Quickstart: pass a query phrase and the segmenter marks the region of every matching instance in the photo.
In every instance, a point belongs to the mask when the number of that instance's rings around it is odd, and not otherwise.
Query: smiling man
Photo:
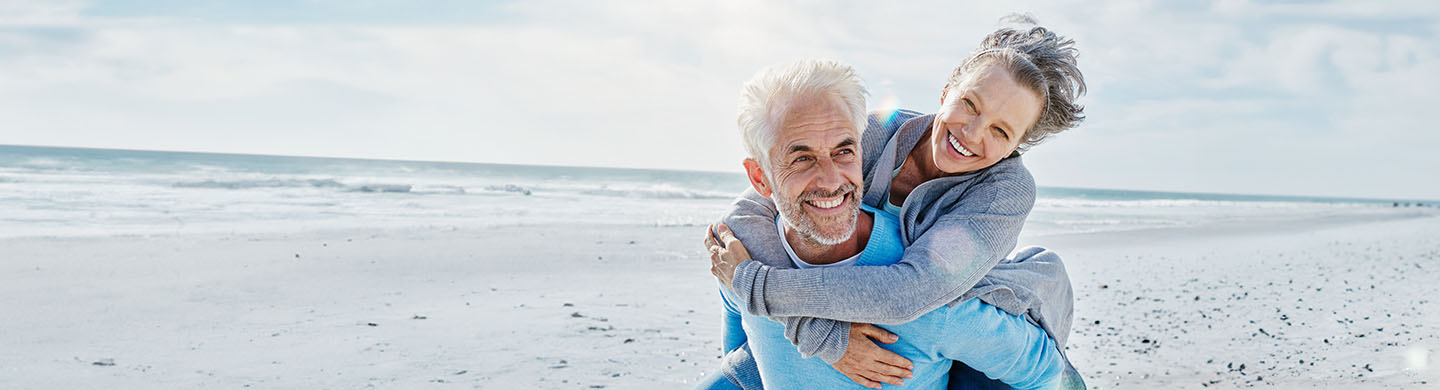
[[[745,239],[756,251],[782,251],[791,268],[895,265],[904,251],[897,217],[863,204],[859,196],[863,188],[860,136],[865,124],[865,88],[852,68],[839,62],[811,60],[779,65],[762,70],[744,87],[738,120],[749,156],[744,163],[748,179],[756,193],[773,201],[738,206],[768,209],[749,214],[776,228],[769,236]],[[890,353],[880,353],[876,364],[842,373],[818,357],[804,357],[789,340],[795,338],[781,322],[741,311],[731,290],[721,287],[727,314],[724,328],[725,370],[702,383],[701,388],[848,388],[879,387],[880,382],[918,388],[945,389],[952,363],[957,360],[992,378],[1021,389],[1054,387],[1066,366],[1053,341],[1036,325],[975,299],[937,309],[909,322],[880,328],[864,324],[853,325],[852,337],[868,337],[890,345]],[[738,243],[733,235],[722,226],[713,240]]]

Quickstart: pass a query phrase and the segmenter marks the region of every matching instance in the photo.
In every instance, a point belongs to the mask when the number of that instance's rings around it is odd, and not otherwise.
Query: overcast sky
[[[1028,12],[1052,30],[1076,39],[1091,93],[1084,100],[1090,120],[1028,153],[1025,159],[1040,185],[1176,191],[1440,199],[1440,130],[1434,123],[1440,98],[1440,2],[1164,2],[1160,1],[934,2],[630,1],[471,2],[467,1],[0,1],[0,144],[45,145],[559,165],[659,168],[740,172],[743,155],[733,117],[740,84],[762,66],[805,57],[831,57],[854,64],[872,89],[871,108],[886,102],[928,113],[938,106],[939,88],[950,71],[1006,13]]]

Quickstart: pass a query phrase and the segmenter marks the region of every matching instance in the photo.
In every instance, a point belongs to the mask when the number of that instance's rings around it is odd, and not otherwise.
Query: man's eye
[[[811,157],[807,156],[802,156],[797,158],[793,161],[796,163],[805,162],[811,161]]]
[[[853,152],[853,150],[848,149],[844,149],[839,151],[838,150],[837,154],[852,154]]]

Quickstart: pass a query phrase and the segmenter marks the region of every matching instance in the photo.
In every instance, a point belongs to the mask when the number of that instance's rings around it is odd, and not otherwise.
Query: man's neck
[[[873,228],[873,215],[861,210],[857,216],[855,226],[856,230],[848,240],[834,245],[826,245],[814,242],[793,229],[788,223],[784,225],[784,236],[797,257],[809,264],[822,265],[839,262],[854,256],[864,249]]]

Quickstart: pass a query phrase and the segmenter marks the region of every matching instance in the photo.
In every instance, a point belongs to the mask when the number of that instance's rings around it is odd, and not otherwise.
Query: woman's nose
[[[981,118],[977,117],[977,121],[967,124],[962,130],[962,134],[967,148],[976,148],[981,141],[983,141],[982,136],[981,126],[978,125]],[[971,152],[975,152],[973,149]]]

